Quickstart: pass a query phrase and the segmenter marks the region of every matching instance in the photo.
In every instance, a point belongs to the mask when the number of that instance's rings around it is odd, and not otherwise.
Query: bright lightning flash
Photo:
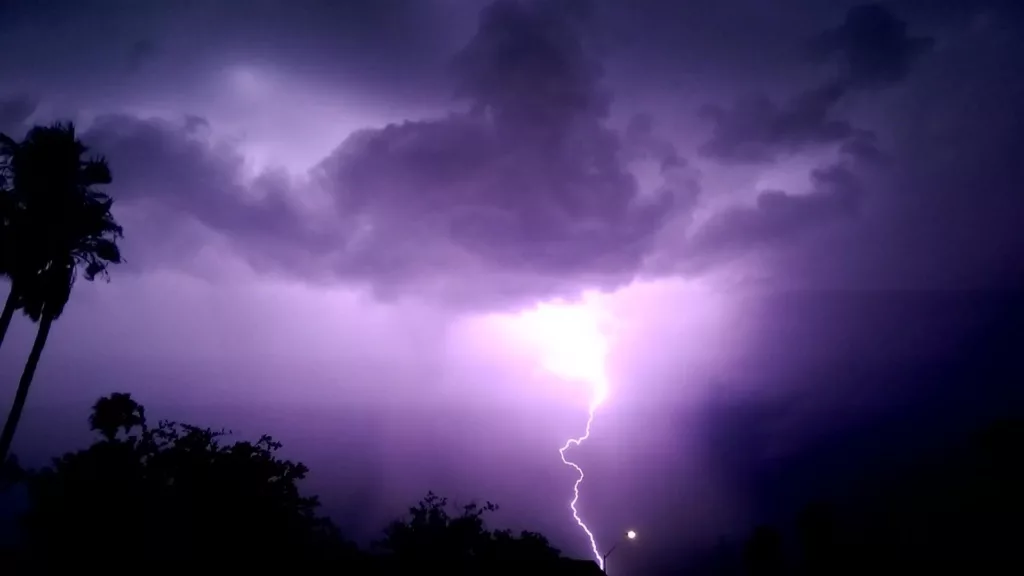
[[[578,475],[573,487],[573,497],[569,504],[574,520],[587,536],[594,556],[603,569],[603,560],[594,535],[581,517],[577,505],[580,495],[580,486],[584,479],[583,469],[565,456],[569,448],[577,446],[589,438],[596,410],[608,396],[608,381],[606,369],[608,342],[594,309],[585,304],[563,306],[543,305],[526,314],[522,319],[529,324],[529,336],[539,348],[544,369],[560,378],[585,384],[590,388],[590,396],[587,419],[583,435],[566,441],[559,451],[563,463],[573,468]]]

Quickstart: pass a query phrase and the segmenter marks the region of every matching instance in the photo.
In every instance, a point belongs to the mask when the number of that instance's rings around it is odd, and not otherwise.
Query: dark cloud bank
[[[714,136],[700,149],[704,155],[726,162],[766,162],[813,146],[842,144],[845,151],[873,158],[879,155],[870,145],[873,135],[855,127],[848,121],[838,117],[835,110],[842,101],[863,92],[887,88],[906,79],[916,61],[934,46],[933,38],[910,36],[908,25],[879,4],[868,4],[850,9],[842,25],[824,32],[809,43],[809,54],[821,63],[835,66],[834,77],[823,83],[800,92],[783,104],[776,104],[767,95],[757,94],[736,102],[730,109],[711,104],[703,111],[714,123]]]
[[[684,237],[662,234],[668,225],[686,221],[705,195],[688,162],[649,116],[639,115],[620,133],[610,122],[611,93],[589,42],[587,3],[498,1],[481,11],[477,32],[451,62],[460,110],[443,117],[368,128],[350,136],[309,172],[309,182],[297,183],[283,173],[265,172],[253,182],[242,181],[243,159],[237,151],[210,138],[202,119],[186,118],[180,122],[116,115],[97,118],[84,136],[94,149],[108,155],[115,169],[114,193],[123,206],[153,210],[153,228],[133,233],[136,261],[146,266],[179,265],[192,246],[182,230],[190,220],[224,235],[256,267],[315,280],[367,283],[382,297],[418,296],[469,305],[489,306],[573,293],[587,287],[616,287],[642,275],[699,274],[750,250],[800,236],[810,229],[857,215],[869,191],[860,175],[886,165],[876,135],[841,115],[839,105],[900,84],[933,46],[934,40],[913,34],[906,23],[878,4],[852,8],[841,23],[806,42],[811,59],[821,65],[823,79],[780,103],[756,94],[727,105],[709,105],[700,113],[712,122],[712,135],[699,150],[702,159],[726,166],[773,162],[810,149],[830,149],[835,160],[812,171],[806,191],[764,190],[752,206],[720,211]],[[642,190],[630,170],[633,161],[644,158],[659,161],[662,181],[653,191]],[[13,126],[32,114],[31,100],[19,98],[0,106],[0,121]],[[304,194],[326,194],[332,208],[312,216],[300,208]]]

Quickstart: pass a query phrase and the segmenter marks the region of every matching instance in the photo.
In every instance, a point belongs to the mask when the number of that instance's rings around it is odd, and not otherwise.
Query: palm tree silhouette
[[[18,205],[10,184],[12,180],[10,157],[7,153],[6,144],[7,136],[0,134],[0,166],[0,277],[6,277],[10,279],[15,266],[15,259],[17,254],[14,228],[16,224],[14,217]],[[12,280],[10,290],[0,317],[0,345],[1,347],[15,311],[20,307],[19,291],[14,285]]]
[[[83,158],[88,149],[77,139],[74,124],[59,124],[33,128],[21,143],[0,134],[0,161],[4,174],[2,270],[11,280],[11,290],[0,322],[9,322],[14,310],[20,308],[39,328],[0,439],[0,462],[5,462],[43,349],[53,323],[64,310],[80,268],[85,279],[107,278],[108,265],[122,262],[117,242],[123,231],[111,214],[112,198],[92,187],[112,182],[109,168],[104,158]],[[0,331],[8,327],[0,323]]]

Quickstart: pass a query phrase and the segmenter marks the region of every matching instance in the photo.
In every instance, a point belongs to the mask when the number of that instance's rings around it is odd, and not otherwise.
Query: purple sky
[[[936,366],[997,312],[984,290],[1016,289],[1020,278],[1022,143],[1022,14],[1015,1],[896,0],[872,7],[845,0],[729,0],[488,3],[481,0],[281,1],[220,1],[0,0],[0,53],[29,55],[0,59],[0,130],[18,136],[32,123],[73,118],[87,144],[110,159],[127,263],[114,270],[112,283],[79,284],[45,351],[15,448],[31,462],[83,443],[87,407],[99,394],[129,390],[155,414],[278,437],[314,470],[310,483],[349,532],[362,538],[430,488],[457,499],[486,498],[504,505],[504,522],[541,529],[571,555],[589,554],[566,509],[573,479],[556,449],[584,425],[588,391],[539,370],[542,350],[517,331],[523,309],[597,290],[594,306],[610,318],[610,395],[577,459],[589,473],[579,508],[605,544],[628,526],[639,530],[645,559],[710,544],[765,511],[759,490],[749,489],[751,464],[798,453],[879,413],[934,396],[910,366]],[[0,356],[0,406],[5,413],[34,328],[19,318]]]

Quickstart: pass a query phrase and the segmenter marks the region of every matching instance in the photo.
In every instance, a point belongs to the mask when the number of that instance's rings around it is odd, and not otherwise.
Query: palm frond
[[[117,243],[124,233],[111,212],[113,199],[93,187],[112,182],[111,170],[103,157],[84,158],[88,148],[77,139],[74,123],[34,127],[20,143],[0,134],[0,214],[3,226],[0,236],[0,274],[6,274],[24,287],[22,308],[35,321],[43,315],[59,316],[69,297],[80,267],[86,280],[107,276],[108,266],[123,262]]]
[[[70,297],[77,275],[76,261],[68,259],[63,261],[52,262],[44,269],[39,271],[27,281],[21,303],[25,314],[34,322],[38,322],[44,314],[56,319],[61,315]]]

